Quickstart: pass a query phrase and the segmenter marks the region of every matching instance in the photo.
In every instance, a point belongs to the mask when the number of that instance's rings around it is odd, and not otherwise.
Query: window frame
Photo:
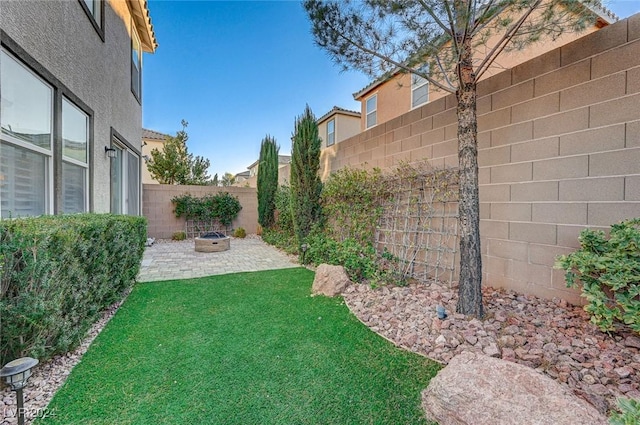
[[[54,210],[54,197],[55,199],[54,184],[55,150],[55,120],[56,88],[49,81],[39,74],[16,54],[3,45],[0,48],[0,57],[3,53],[11,60],[12,60],[26,72],[39,81],[50,90],[50,114],[49,129],[50,133],[49,144],[49,149],[44,148],[33,143],[17,138],[10,134],[0,131],[0,150],[3,143],[40,155],[44,156],[45,160],[45,170],[44,175],[45,179],[44,208],[43,214],[51,214]],[[4,218],[0,210],[0,218]]]
[[[138,103],[143,104],[141,103],[142,95],[142,45],[133,20],[131,18],[131,44],[131,90]],[[139,65],[136,66],[134,59],[134,53]],[[135,42],[137,42],[137,50],[135,47]]]
[[[111,158],[109,166],[110,196],[110,210],[111,214],[129,215],[128,190],[130,184],[129,167],[129,155],[134,155],[137,159],[137,174],[136,178],[138,185],[138,197],[136,201],[137,211],[137,216],[142,216],[142,165],[141,161],[142,159],[141,152],[136,151],[131,143],[130,143],[120,134],[113,128],[111,128],[110,143],[110,147],[115,149],[119,153],[123,152],[122,157]],[[114,161],[121,161],[121,176],[120,183],[118,188],[114,187],[114,182],[113,167]],[[119,211],[115,211],[113,201],[115,193],[116,188],[120,197],[120,207]]]
[[[327,140],[326,145],[327,147],[331,146],[335,144],[336,125],[336,121],[335,117],[327,121]],[[333,131],[331,132],[329,131],[330,125],[331,124],[333,124]]]
[[[366,98],[365,99],[365,129],[368,129],[374,127],[378,125],[377,118],[377,96],[377,92]],[[375,105],[374,109],[370,111],[368,108],[369,106],[369,101],[374,98],[375,98]],[[375,121],[373,124],[369,124],[369,117],[371,114],[375,114]]]
[[[61,203],[59,210],[64,213],[68,213],[64,209],[63,189],[64,185],[64,176],[63,169],[64,163],[84,168],[85,172],[84,179],[85,194],[84,199],[84,212],[88,212],[90,207],[89,199],[90,197],[90,189],[89,185],[90,181],[89,177],[90,167],[90,156],[91,116],[66,96],[62,96],[62,104],[60,112],[61,120],[62,124],[64,121],[64,103],[67,102],[68,104],[86,117],[86,144],[85,161],[83,162],[71,157],[65,156],[64,151],[64,127],[61,125],[61,155],[60,166],[61,170],[60,189]]]
[[[94,10],[97,10],[100,16],[97,18],[87,5],[85,0],[78,0],[79,3],[89,19],[90,22],[99,36],[103,43],[105,42],[104,19],[105,11],[104,0],[88,0],[92,2],[94,6]]]
[[[419,107],[425,104],[429,103],[430,99],[429,92],[429,81],[423,77],[412,73],[410,74],[411,82],[411,110]],[[415,92],[425,86],[427,87],[426,100],[418,104],[415,104]],[[429,73],[429,64],[425,64],[418,68],[419,72]],[[416,83],[416,79],[419,79],[419,83]]]

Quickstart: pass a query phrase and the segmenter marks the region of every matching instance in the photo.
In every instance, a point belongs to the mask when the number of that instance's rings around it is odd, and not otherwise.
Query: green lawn
[[[349,311],[342,300],[309,296],[314,273],[301,268],[140,284],[136,286],[126,302],[95,341],[48,407],[57,414],[37,424],[225,424],[425,424],[420,407],[420,393],[439,369],[437,364],[411,353],[396,348],[361,324]]]

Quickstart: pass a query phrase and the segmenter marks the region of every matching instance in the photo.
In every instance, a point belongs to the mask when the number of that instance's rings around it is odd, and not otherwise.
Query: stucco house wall
[[[45,1],[0,1],[0,42],[4,50],[9,52],[54,87],[54,102],[60,102],[61,96],[65,96],[78,105],[89,115],[89,210],[96,212],[110,212],[110,160],[105,153],[104,146],[111,146],[113,133],[117,135],[128,148],[139,156],[141,152],[141,103],[132,92],[131,73],[132,62],[131,37],[132,26],[131,3],[136,3],[142,14],[147,13],[145,0],[130,2],[119,0],[105,1],[103,10],[104,22],[103,27],[104,37],[96,30],[81,1],[73,0],[60,1],[49,0]],[[61,142],[54,137],[54,209],[48,213],[59,213],[60,172],[59,157],[62,151]],[[153,51],[157,45],[151,27],[139,28],[133,25],[140,32],[143,42],[150,36],[152,40],[151,45],[143,46],[144,51]],[[138,22],[148,21],[148,16],[137,16]],[[54,122],[54,135],[60,124]]]
[[[580,304],[579,291],[566,288],[563,271],[553,269],[555,256],[568,253],[579,247],[578,236],[583,228],[607,229],[611,224],[640,215],[640,13],[483,81],[478,86],[478,147],[483,278],[485,284],[549,298],[558,297]],[[436,167],[458,167],[456,99],[451,95],[424,105],[329,148],[333,159],[327,166],[333,171],[347,166],[392,168],[402,161],[412,162],[427,159]]]

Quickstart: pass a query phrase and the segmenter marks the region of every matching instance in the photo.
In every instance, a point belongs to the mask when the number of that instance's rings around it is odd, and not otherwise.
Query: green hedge
[[[55,354],[67,352],[79,344],[89,328],[98,318],[102,310],[122,297],[134,282],[140,267],[146,239],[146,219],[142,217],[89,214],[77,214],[0,221],[0,364],[25,355],[45,359]]]

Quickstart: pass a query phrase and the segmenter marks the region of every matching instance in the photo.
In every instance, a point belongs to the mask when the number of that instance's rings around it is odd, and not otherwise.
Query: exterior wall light
[[[16,392],[18,420],[18,425],[24,425],[24,406],[23,389],[26,385],[27,381],[31,375],[31,370],[40,362],[36,359],[28,357],[24,357],[12,361],[6,364],[0,371],[0,378],[4,378],[7,384],[10,386],[11,390]]]
[[[105,151],[106,155],[110,158],[114,158],[117,156],[117,152],[116,149],[105,146]]]
[[[308,251],[309,246],[307,243],[303,243],[301,246],[302,254],[302,264],[305,264],[305,259],[307,249]]]

